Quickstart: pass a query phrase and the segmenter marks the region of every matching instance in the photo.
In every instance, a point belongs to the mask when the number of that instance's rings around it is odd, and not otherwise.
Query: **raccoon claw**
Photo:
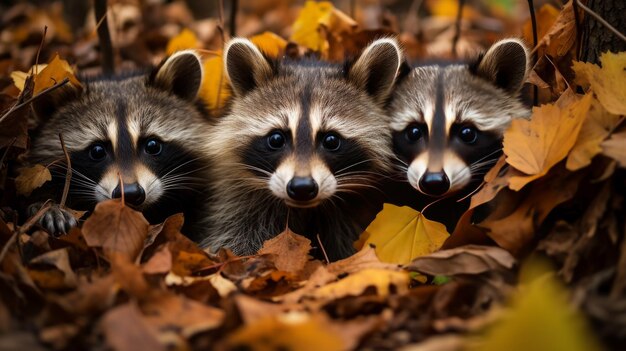
[[[49,233],[54,236],[60,236],[68,233],[71,229],[73,227],[77,226],[78,222],[70,212],[62,208],[58,205],[52,205],[39,220],[39,224]],[[34,205],[29,208],[29,213],[32,217],[41,207],[40,203],[39,205]]]

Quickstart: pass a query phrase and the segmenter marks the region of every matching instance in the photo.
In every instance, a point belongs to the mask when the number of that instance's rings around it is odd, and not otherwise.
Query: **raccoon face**
[[[71,159],[73,176],[70,185],[70,199],[81,207],[92,207],[96,203],[107,199],[124,197],[126,203],[139,210],[143,210],[156,204],[169,194],[188,189],[198,179],[193,179],[193,173],[202,167],[199,156],[203,143],[202,131],[206,128],[201,114],[194,104],[202,79],[202,67],[199,57],[192,51],[182,51],[171,56],[148,77],[113,78],[87,82],[85,91],[80,92],[71,87],[34,105],[37,116],[51,116],[34,140],[30,158],[32,162],[45,163],[65,160],[58,139],[58,133],[62,135]],[[60,163],[52,168],[53,174],[60,181],[64,178],[65,166]]]
[[[360,188],[368,187],[386,169],[391,150],[387,121],[382,107],[394,82],[402,56],[397,43],[391,39],[381,39],[371,44],[353,64],[342,67],[319,62],[269,62],[252,43],[244,39],[235,39],[228,44],[225,53],[225,65],[235,96],[230,115],[226,116],[215,126],[210,149],[216,152],[214,158],[224,173],[221,177],[236,177],[241,187],[269,192],[270,198],[277,199],[292,207],[314,207],[342,192],[358,192]]]
[[[528,50],[519,40],[507,39],[494,44],[478,62],[472,65],[426,66],[414,68],[397,87],[389,109],[395,151],[403,163],[402,167],[410,184],[422,193],[432,196],[445,196],[465,188],[472,181],[479,180],[488,168],[494,164],[501,151],[501,141],[503,133],[513,118],[528,117],[531,112],[519,101],[517,96],[527,74]]]

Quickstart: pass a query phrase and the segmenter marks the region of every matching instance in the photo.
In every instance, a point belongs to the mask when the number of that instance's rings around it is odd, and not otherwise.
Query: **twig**
[[[0,262],[3,261],[9,249],[15,242],[20,235],[28,231],[45,213],[51,206],[50,200],[47,200],[43,205],[37,212],[37,213],[30,218],[24,225],[19,228],[19,230],[15,230],[11,237],[4,246],[0,252]]]
[[[13,113],[37,99],[41,96],[54,90],[68,83],[70,78],[63,79],[63,80],[48,88],[43,90],[25,101],[10,108],[0,119],[1,124],[4,120],[6,118]]]
[[[536,47],[538,42],[537,27],[536,17],[533,0],[528,0],[529,9],[531,20],[533,39],[533,47]],[[538,87],[535,85],[533,85],[533,105],[536,106],[538,105]],[[532,58],[533,67],[536,63],[537,59],[537,55],[533,53]]]
[[[224,11],[223,0],[219,0],[219,9],[218,13],[219,17],[219,24],[217,27],[220,33],[222,44],[222,48],[223,50],[226,41],[224,31]],[[219,111],[220,107],[221,99],[221,93],[224,74],[223,70],[220,70],[220,77],[218,82],[218,86],[215,109]],[[223,53],[222,55],[222,61],[224,58]]]
[[[455,24],[455,31],[454,35],[452,39],[452,53],[453,57],[457,58],[457,45],[458,41],[460,38],[461,26],[462,14],[465,3],[465,0],[459,0],[459,2],[457,14]]]
[[[573,10],[575,23],[576,37],[576,49],[575,47],[576,53],[576,60],[580,62],[580,50],[581,40],[580,21],[578,9],[578,5],[577,1],[572,1]]]
[[[238,0],[231,0],[231,10],[230,17],[229,22],[230,20],[229,26],[229,30],[230,36],[231,38],[236,36],[236,20],[238,8]]]
[[[35,67],[34,65],[35,71],[36,71],[39,63],[39,59],[40,53],[43,47],[45,40],[47,32],[48,27],[46,26],[44,26],[44,31],[40,45],[37,51],[35,63]],[[34,72],[36,73],[34,74],[38,74],[38,72]]]
[[[123,207],[125,204],[125,196],[123,179],[121,175],[121,174],[118,173],[120,190],[121,194],[121,201]]]
[[[59,138],[61,145],[63,151],[66,159],[67,164],[66,171],[66,177],[64,186],[62,196],[60,203],[60,208],[65,208],[65,204],[67,199],[67,197],[69,190],[72,174],[72,169],[70,157],[65,145],[63,138],[61,133],[59,133]]]
[[[321,239],[319,233],[316,236],[321,249],[327,263],[330,263],[330,261],[323,245],[321,241]]]
[[[626,36],[618,31],[618,30],[605,20],[599,15],[583,4],[578,0],[575,0],[576,4],[586,12],[593,17],[600,23],[616,35],[617,37],[626,42]]]
[[[105,22],[103,25],[99,26],[97,31],[101,52],[102,61],[101,64],[104,75],[110,75],[114,73],[114,65],[112,44],[109,29],[108,23]],[[95,19],[97,23],[100,18],[104,18],[107,14],[107,0],[95,0],[94,6],[95,12]]]
[[[4,165],[4,161],[9,152],[10,148],[14,145],[17,139],[15,136],[10,143],[6,146],[6,149],[0,159],[0,170],[2,170]]]

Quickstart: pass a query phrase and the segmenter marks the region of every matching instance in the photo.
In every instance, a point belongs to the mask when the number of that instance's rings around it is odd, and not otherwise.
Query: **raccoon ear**
[[[225,71],[231,83],[234,93],[241,96],[246,94],[257,86],[271,77],[273,72],[269,62],[252,42],[247,39],[241,38],[235,38],[228,42],[224,51]]]
[[[529,69],[529,55],[527,47],[521,40],[515,39],[505,39],[499,41],[492,45],[489,49],[474,67],[475,74],[493,83],[497,86],[509,92],[515,93],[522,87]]]
[[[62,86],[45,94],[39,95],[31,104],[32,109],[36,117],[40,120],[45,120],[50,117],[62,106],[74,100],[79,98],[82,92],[82,87],[73,86],[70,81]]]
[[[351,67],[348,72],[348,79],[358,86],[364,88],[378,103],[383,104],[389,96],[390,92],[398,73],[400,66],[403,61],[403,54],[396,40],[391,38],[383,38],[375,41],[365,48],[361,55]]]
[[[170,92],[183,99],[193,101],[197,96],[202,82],[203,74],[203,68],[200,56],[194,50],[184,50],[175,53],[163,61],[151,75],[148,84],[159,89]]]

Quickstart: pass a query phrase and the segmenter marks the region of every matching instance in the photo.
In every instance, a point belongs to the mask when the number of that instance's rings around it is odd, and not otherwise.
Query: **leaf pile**
[[[17,215],[21,198],[50,179],[49,164],[19,169],[19,158],[28,148],[28,129],[40,123],[31,116],[28,103],[52,89],[61,89],[65,83],[81,87],[73,72],[96,73],[99,57],[94,19],[80,22],[81,8],[63,9],[59,0],[39,8],[22,1],[11,7],[0,5],[2,20],[0,48],[0,340],[0,349],[155,349],[349,350],[354,349],[452,350],[583,350],[616,349],[625,342],[626,256],[624,197],[626,190],[626,53],[604,53],[599,65],[574,61],[576,33],[572,2],[560,9],[547,5],[537,10],[539,35],[537,61],[528,80],[537,88],[540,105],[533,108],[532,119],[514,121],[504,138],[504,154],[487,176],[451,235],[442,224],[429,220],[428,213],[387,204],[355,245],[360,251],[346,259],[328,264],[307,255],[315,243],[287,229],[266,243],[256,255],[239,257],[224,249],[214,254],[204,251],[180,232],[185,218],[177,214],[158,224],[149,224],[142,214],[115,200],[103,202],[69,234],[53,238],[36,224],[46,208],[25,219]],[[395,2],[388,8],[361,4],[350,10],[328,2],[241,1],[236,23],[237,35],[248,37],[272,57],[288,56],[296,59],[310,55],[337,62],[358,53],[373,37],[397,34],[410,59],[438,56],[453,57],[479,52],[507,29],[507,34],[532,37],[530,22],[523,25],[515,20],[528,17],[506,1],[494,1],[489,9],[466,4],[461,15],[461,36],[453,49],[458,1]],[[228,33],[222,10],[211,5],[192,10],[181,1],[144,3],[110,1],[108,19],[119,67],[131,68],[154,64],[167,54],[186,48],[200,49],[207,74],[200,94],[213,112],[223,109],[231,95],[223,73],[221,54]],[[204,19],[195,19],[192,14],[208,12]]]

